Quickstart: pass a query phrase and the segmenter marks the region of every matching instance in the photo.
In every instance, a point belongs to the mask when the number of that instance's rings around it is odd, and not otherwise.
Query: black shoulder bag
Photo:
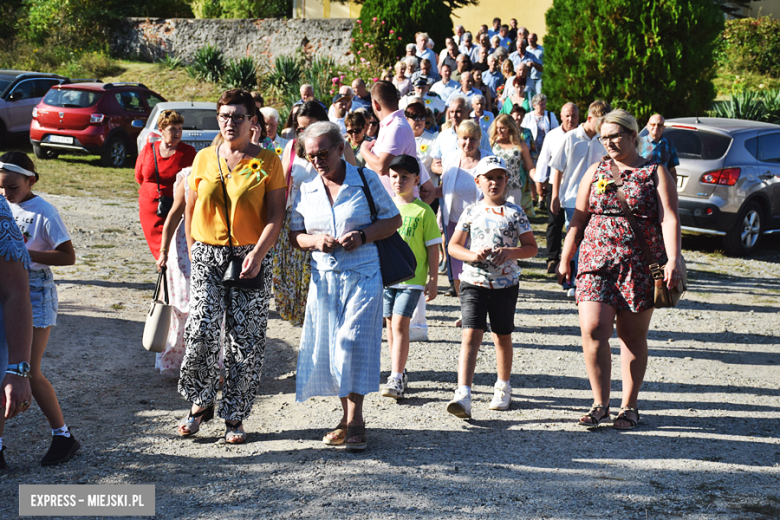
[[[172,207],[174,200],[172,197],[168,197],[163,195],[161,190],[159,173],[156,153],[155,148],[155,143],[151,143],[153,153],[157,185],[158,204],[157,213],[158,217],[166,218]]]
[[[417,265],[417,261],[410,247],[396,230],[389,238],[375,241],[378,252],[383,283],[386,288],[414,278]],[[376,222],[378,218],[378,213],[364,174],[364,168],[359,168],[358,171],[362,180],[363,188],[370,210],[372,222]]]
[[[217,145],[216,152],[221,184],[225,201],[226,220],[227,230],[229,241],[230,255],[227,267],[222,280],[223,285],[227,287],[234,287],[244,289],[255,289],[264,289],[263,270],[262,260],[260,270],[256,276],[252,278],[241,278],[240,275],[243,269],[243,259],[236,256],[233,248],[231,228],[228,203],[229,199],[223,175]]]

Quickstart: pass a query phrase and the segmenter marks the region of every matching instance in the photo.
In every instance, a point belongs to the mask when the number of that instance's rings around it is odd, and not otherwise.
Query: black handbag
[[[243,268],[243,259],[236,256],[233,248],[231,228],[228,203],[229,200],[223,175],[217,146],[216,152],[221,184],[225,201],[226,221],[230,252],[227,266],[223,278],[222,283],[226,288],[235,287],[235,288],[256,290],[264,288],[263,269],[262,261],[260,270],[256,276],[252,278],[239,278]]]
[[[157,184],[158,203],[157,214],[159,217],[166,218],[172,207],[174,200],[172,197],[163,196],[160,185],[160,179],[155,148],[153,143],[150,145],[152,146]]]
[[[383,283],[384,287],[392,286],[414,278],[417,265],[416,257],[410,247],[396,230],[389,238],[375,241],[378,252]],[[359,168],[358,171],[362,180],[363,188],[370,210],[372,223],[377,221],[378,215],[375,204],[363,172],[364,168]]]

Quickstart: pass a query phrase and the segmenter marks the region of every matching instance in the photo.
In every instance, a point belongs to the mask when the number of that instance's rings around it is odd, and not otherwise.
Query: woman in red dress
[[[187,167],[191,167],[197,151],[193,147],[181,142],[184,119],[179,113],[173,110],[165,110],[160,114],[157,123],[162,139],[143,147],[137,159],[135,170],[135,179],[140,184],[139,195],[139,210],[140,220],[147,243],[156,260],[161,250],[161,237],[166,215],[158,216],[159,195],[173,199],[173,187],[178,172]],[[157,173],[159,171],[159,185]]]
[[[634,429],[639,421],[637,400],[648,362],[647,336],[654,306],[654,281],[638,241],[622,209],[611,171],[612,165],[616,165],[628,205],[649,248],[660,265],[665,265],[664,281],[670,289],[679,283],[682,275],[682,260],[677,191],[670,173],[664,166],[645,159],[638,154],[638,126],[636,120],[625,110],[615,110],[605,116],[600,139],[610,157],[592,165],[583,177],[579,187],[574,215],[567,234],[558,271],[559,282],[577,275],[577,299],[585,362],[594,400],[591,410],[579,420],[579,425],[594,429],[603,421],[610,419],[611,353],[609,341],[616,323],[621,355],[622,389],[621,409],[614,421],[613,428],[620,430]],[[569,264],[579,244],[580,260],[577,274],[569,272]]]

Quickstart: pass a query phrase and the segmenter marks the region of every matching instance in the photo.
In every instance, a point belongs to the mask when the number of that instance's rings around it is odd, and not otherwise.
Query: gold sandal
[[[322,442],[327,445],[331,445],[336,446],[343,445],[346,439],[347,432],[348,426],[343,424],[338,424],[334,430],[329,432],[323,437]]]

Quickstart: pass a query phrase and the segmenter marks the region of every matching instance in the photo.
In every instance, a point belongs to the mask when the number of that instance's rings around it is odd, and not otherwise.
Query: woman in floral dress
[[[493,153],[505,160],[510,173],[507,182],[507,191],[506,200],[520,206],[529,217],[535,216],[531,191],[531,179],[535,170],[530,154],[529,147],[520,136],[519,130],[514,120],[506,114],[500,114],[492,124],[489,132]]]
[[[611,169],[615,164],[629,206],[653,255],[664,268],[664,283],[671,288],[681,282],[682,262],[677,192],[669,171],[663,166],[646,160],[638,154],[638,126],[636,120],[625,110],[616,110],[607,114],[602,125],[600,139],[610,157],[591,166],[585,174],[579,187],[575,212],[566,238],[558,271],[559,282],[570,279],[574,274],[569,271],[569,264],[579,244],[580,250],[576,298],[578,304],[585,362],[594,400],[591,410],[579,420],[579,425],[594,429],[603,421],[610,419],[609,406],[611,375],[611,353],[609,341],[615,321],[621,347],[622,395],[621,409],[612,426],[619,430],[632,430],[639,421],[637,400],[648,362],[647,337],[654,306],[654,281],[638,241],[622,209]]]

